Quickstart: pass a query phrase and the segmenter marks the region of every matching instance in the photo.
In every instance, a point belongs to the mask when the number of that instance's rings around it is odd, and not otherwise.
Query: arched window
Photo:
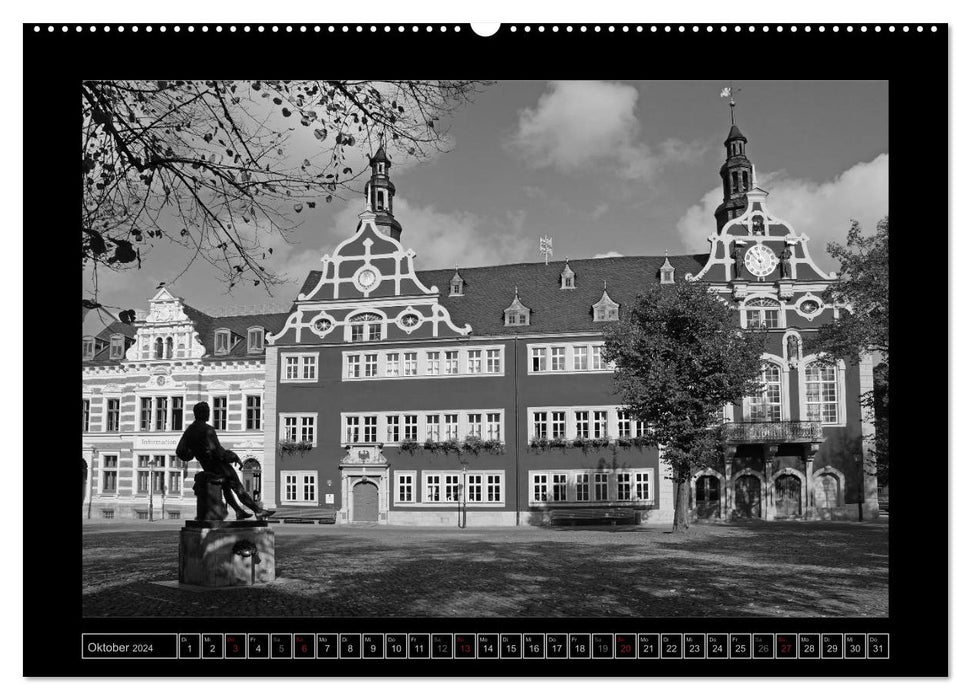
[[[782,375],[781,368],[775,363],[765,362],[762,367],[760,378],[761,390],[754,395],[745,397],[743,404],[743,412],[744,420],[762,422],[777,422],[782,420]]]
[[[166,359],[173,359],[173,354],[174,342],[173,338],[170,337],[165,340],[165,355]]]
[[[382,318],[378,314],[370,313],[361,313],[349,319],[351,330],[350,342],[377,341],[382,339]]]
[[[807,419],[824,423],[837,423],[839,418],[839,404],[837,370],[835,364],[817,361],[810,363],[806,368],[805,377]]]
[[[164,342],[161,337],[157,337],[155,341],[155,353],[154,355],[155,359],[164,359]]]
[[[745,302],[745,328],[756,328],[760,327],[771,328],[781,328],[781,315],[779,302],[773,299],[763,297],[759,297]]]

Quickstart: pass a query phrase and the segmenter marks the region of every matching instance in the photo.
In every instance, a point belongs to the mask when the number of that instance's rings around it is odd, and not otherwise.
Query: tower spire
[[[716,210],[715,214],[717,229],[720,233],[726,222],[743,214],[748,205],[746,193],[754,187],[754,167],[746,154],[747,139],[742,133],[735,121],[735,94],[741,91],[731,84],[721,90],[721,97],[729,99],[731,122],[730,131],[724,143],[726,150],[726,160],[722,166],[719,173],[723,182],[723,201]]]
[[[371,175],[365,187],[366,208],[376,214],[375,222],[382,232],[399,241],[402,228],[393,215],[393,202],[396,189],[389,176],[391,161],[386,152],[384,142],[384,133],[379,136],[379,145],[377,151],[370,158]]]

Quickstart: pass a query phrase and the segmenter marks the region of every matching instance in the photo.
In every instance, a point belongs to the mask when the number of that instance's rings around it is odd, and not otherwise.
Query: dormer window
[[[592,306],[594,318],[594,322],[604,322],[617,321],[619,317],[619,305],[610,298],[605,288],[603,294],[599,301]]]
[[[225,355],[229,353],[231,346],[231,331],[228,329],[217,329],[215,332],[215,349],[214,351],[216,355]]]
[[[264,342],[265,332],[262,327],[253,327],[248,329],[247,338],[247,349],[249,353],[253,353],[255,354],[262,353],[264,349]]]
[[[518,296],[518,291],[517,289],[513,302],[504,312],[506,326],[525,326],[530,324],[530,309],[522,304]]]
[[[575,274],[567,263],[561,273],[561,289],[575,289]]]
[[[93,359],[95,352],[95,339],[92,337],[87,337],[82,339],[82,347],[83,359],[89,360]]]
[[[464,281],[456,269],[456,271],[450,282],[450,296],[460,296],[464,294]]]
[[[350,342],[378,341],[382,339],[382,317],[374,313],[364,313],[353,317],[349,320],[350,328]]]
[[[115,360],[121,359],[123,356],[125,348],[125,340],[123,335],[119,334],[115,334],[111,336],[110,343],[110,351],[109,355],[110,359]]]
[[[666,255],[664,263],[660,269],[660,280],[661,284],[674,284],[674,278],[675,268],[671,265],[669,260]]]

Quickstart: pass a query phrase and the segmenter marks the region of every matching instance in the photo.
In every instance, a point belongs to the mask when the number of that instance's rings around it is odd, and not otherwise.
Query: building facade
[[[876,515],[876,483],[864,465],[866,427],[858,396],[873,385],[869,357],[826,363],[803,351],[805,339],[840,312],[822,296],[835,275],[823,272],[811,259],[808,239],[766,209],[767,192],[758,188],[742,132],[734,124],[725,145],[724,194],[707,254],[683,256],[644,256],[415,271],[416,252],[402,244],[402,226],[394,219],[390,162],[382,148],[372,159],[365,208],[356,231],[322,259],[321,269],[310,273],[280,331],[268,336],[265,407],[264,498],[290,513],[325,508],[336,510],[338,522],[462,525],[542,524],[557,510],[634,511],[641,522],[672,517],[673,490],[668,467],[642,437],[642,428],[617,402],[610,367],[602,360],[603,327],[616,321],[646,285],[706,283],[738,311],[740,328],[768,327],[762,392],[724,410],[729,426],[722,465],[699,470],[692,479],[691,506],[698,518],[837,518]]]
[[[191,489],[198,462],[183,463],[174,453],[184,428],[193,421],[192,408],[197,401],[207,400],[212,408],[211,422],[216,428],[224,447],[236,451],[243,461],[242,479],[248,490],[261,490],[264,455],[263,405],[265,386],[265,335],[279,328],[286,315],[212,317],[194,309],[162,287],[150,301],[149,313],[140,315],[133,325],[115,323],[82,341],[82,457],[87,476],[84,486],[83,516],[89,518],[185,519],[195,517],[195,498]]]

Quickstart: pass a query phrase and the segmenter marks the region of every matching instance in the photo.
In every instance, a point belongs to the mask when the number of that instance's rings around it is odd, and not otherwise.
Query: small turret
[[[375,213],[375,223],[382,232],[396,240],[400,240],[402,228],[393,215],[393,201],[395,193],[395,186],[390,180],[389,173],[391,162],[382,144],[370,159],[371,176],[365,187],[366,207]]]

